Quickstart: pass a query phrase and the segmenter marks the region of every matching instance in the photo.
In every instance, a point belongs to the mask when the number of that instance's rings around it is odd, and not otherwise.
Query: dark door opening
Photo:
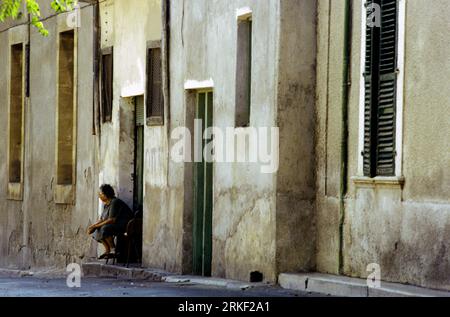
[[[213,163],[205,161],[203,154],[201,161],[194,164],[194,208],[193,231],[193,270],[195,275],[211,276],[212,248],[212,221],[213,199]],[[205,147],[211,140],[205,140],[203,137],[205,129],[212,126],[213,118],[213,91],[204,91],[198,92],[195,115],[195,119],[201,120],[202,124],[201,132],[202,152]],[[200,140],[200,136],[195,136],[197,140]]]
[[[136,116],[135,121],[135,136],[134,143],[135,152],[134,167],[134,178],[133,201],[133,208],[135,212],[143,212],[143,186],[144,164],[144,135],[145,119],[144,100],[143,96],[135,97],[135,112]]]
[[[133,191],[133,210],[135,214],[135,220],[132,224],[133,228],[129,228],[133,235],[134,236],[128,238],[131,239],[129,246],[130,260],[132,262],[141,262],[142,256],[142,246],[143,234],[142,227],[143,211],[144,189],[144,139],[145,117],[144,96],[139,96],[134,98],[135,110],[135,127],[134,150],[135,157],[134,158],[134,168]]]

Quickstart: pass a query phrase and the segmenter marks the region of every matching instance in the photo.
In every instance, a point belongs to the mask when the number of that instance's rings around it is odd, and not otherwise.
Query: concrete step
[[[251,288],[262,287],[266,286],[267,288],[268,284],[260,283],[247,283],[239,281],[224,279],[220,278],[206,277],[195,276],[185,275],[181,275],[177,276],[167,276],[163,278],[163,281],[169,283],[192,283],[194,284],[205,285],[223,287],[228,289],[239,290],[245,290]]]
[[[142,280],[146,280],[158,282],[162,281],[165,276],[171,275],[164,271],[155,269],[151,269],[137,268],[133,267],[127,268],[123,266],[117,265],[108,265],[98,262],[93,262],[89,263],[82,264],[82,270],[83,276],[88,277],[108,277],[130,279]]]
[[[157,282],[176,283],[189,283],[203,285],[223,287],[228,289],[239,290],[243,290],[251,288],[264,287],[269,285],[265,283],[247,283],[239,281],[218,278],[184,275],[178,275],[155,269],[132,268],[128,268],[118,265],[107,265],[101,262],[83,263],[82,268],[83,276],[88,277],[106,277],[143,280],[148,280]]]
[[[335,296],[350,297],[450,297],[450,292],[434,290],[412,286],[393,283],[381,282],[381,288],[369,288],[365,279],[352,278],[348,277],[316,273],[309,273],[299,274],[283,273],[279,275],[279,283],[281,287],[286,289],[304,291],[318,293]]]
[[[33,276],[34,274],[34,273],[28,270],[9,269],[4,268],[0,268],[0,276],[9,277],[20,277]]]

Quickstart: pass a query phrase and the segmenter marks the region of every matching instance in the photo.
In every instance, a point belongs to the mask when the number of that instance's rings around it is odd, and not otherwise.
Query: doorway
[[[194,182],[194,200],[193,235],[193,268],[194,274],[204,276],[211,276],[212,250],[212,222],[213,200],[213,162],[206,162],[203,152],[205,147],[212,139],[204,139],[205,130],[213,125],[213,92],[209,90],[207,91],[198,91],[196,96],[195,119],[201,121],[201,147],[202,151],[201,160],[194,163],[194,172],[193,176]],[[200,136],[195,136],[196,140],[200,140]]]
[[[135,111],[134,126],[134,152],[133,191],[133,210],[135,218],[129,225],[128,242],[127,251],[129,255],[129,259],[130,263],[142,263],[143,221],[144,183],[144,141],[145,119],[145,115],[144,96],[138,96],[133,98],[134,100]]]
[[[143,186],[144,174],[144,139],[145,117],[144,96],[138,96],[134,98],[135,100],[135,126],[134,151],[135,155],[134,162],[134,173],[133,196],[133,211],[142,215],[143,211],[143,194],[144,190]]]

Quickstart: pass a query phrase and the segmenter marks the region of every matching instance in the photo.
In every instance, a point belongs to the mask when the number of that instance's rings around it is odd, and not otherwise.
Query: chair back
[[[140,218],[134,218],[129,221],[127,225],[126,232],[128,237],[138,236],[142,235],[142,219]]]

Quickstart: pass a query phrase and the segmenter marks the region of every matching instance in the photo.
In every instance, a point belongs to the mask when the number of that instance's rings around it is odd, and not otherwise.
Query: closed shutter
[[[28,42],[25,47],[26,58],[25,61],[26,64],[25,69],[26,74],[25,75],[25,85],[26,85],[25,89],[26,93],[25,92],[26,97],[30,97],[30,45]]]
[[[366,37],[365,74],[364,72],[365,82],[364,127],[364,148],[363,152],[364,168],[364,175],[368,177],[372,177],[375,175],[376,165],[373,154],[375,149],[376,131],[376,111],[377,98],[376,98],[378,90],[377,84],[379,52],[379,28],[373,27],[367,24],[366,29]],[[369,0],[367,2],[367,19],[372,13],[372,5],[377,1]]]
[[[363,153],[364,169],[364,175],[368,177],[381,176],[393,176],[395,172],[395,110],[397,54],[397,0],[368,0],[367,4],[369,9],[371,4],[378,4],[381,8],[381,27],[366,26],[366,34],[365,78],[364,133],[364,149]],[[372,13],[372,9],[367,11],[368,15]]]
[[[162,71],[161,48],[152,48],[148,50],[148,57],[147,61],[148,65],[147,94],[147,118],[158,118],[161,123],[163,122],[164,112],[164,107],[162,89]]]
[[[145,124],[145,108],[144,104],[143,99],[142,97],[136,97],[135,105],[136,107],[136,125],[139,126],[144,126]]]
[[[103,51],[102,57],[102,65],[101,63],[102,73],[101,88],[102,112],[103,122],[111,122],[112,118],[113,98],[113,48],[108,48]]]
[[[377,166],[376,173],[380,176],[395,176],[395,144],[396,102],[397,63],[397,24],[398,0],[382,0],[382,7],[380,43],[380,57],[378,106],[377,147],[377,152],[376,156]]]

